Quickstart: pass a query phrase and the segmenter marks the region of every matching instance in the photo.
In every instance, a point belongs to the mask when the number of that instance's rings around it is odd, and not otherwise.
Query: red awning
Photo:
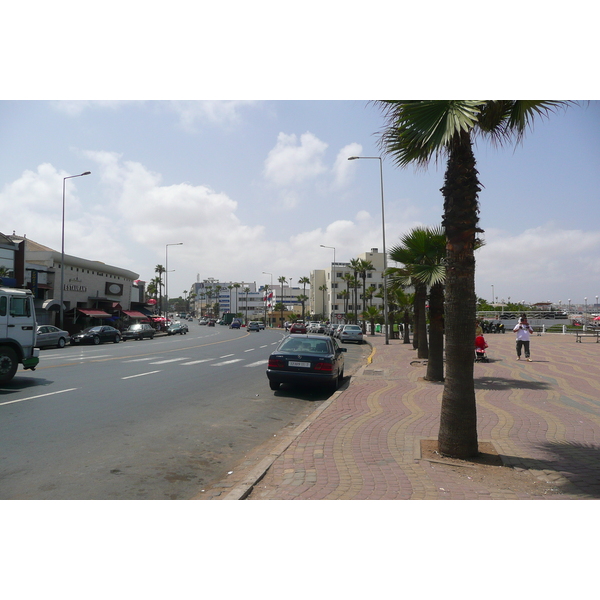
[[[147,315],[137,311],[129,311],[125,310],[122,312],[132,318],[140,318],[142,319],[147,318]]]
[[[109,318],[112,316],[101,310],[88,309],[84,309],[78,308],[77,310],[86,315],[91,317],[104,318]]]

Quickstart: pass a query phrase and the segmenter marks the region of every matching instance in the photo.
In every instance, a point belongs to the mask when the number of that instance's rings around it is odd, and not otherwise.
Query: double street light
[[[380,161],[380,177],[381,199],[382,226],[383,248],[384,263],[383,274],[384,296],[384,315],[385,341],[387,346],[389,343],[388,318],[387,285],[387,277],[386,273],[387,269],[387,257],[386,248],[385,227],[384,204],[383,172],[382,167],[382,158],[378,156],[353,156],[348,158],[348,160],[365,159],[375,159]]]
[[[183,245],[183,243],[174,243],[170,244],[166,244],[165,251],[165,316],[166,320],[165,323],[168,322],[168,311],[169,313],[168,306],[168,246],[174,246]]]
[[[61,245],[61,266],[60,289],[60,306],[59,311],[60,329],[64,329],[64,304],[63,306],[64,298],[64,262],[65,252],[64,248],[65,232],[65,198],[66,180],[77,177],[85,176],[91,174],[90,170],[77,175],[64,177],[63,180],[62,207],[62,222]]]

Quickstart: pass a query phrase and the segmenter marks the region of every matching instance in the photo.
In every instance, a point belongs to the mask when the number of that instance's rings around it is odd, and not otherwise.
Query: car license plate
[[[311,364],[310,362],[290,361],[289,360],[288,365],[289,366],[293,367],[310,368]]]

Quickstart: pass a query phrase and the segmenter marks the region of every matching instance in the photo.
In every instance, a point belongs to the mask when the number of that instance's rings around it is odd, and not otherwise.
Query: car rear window
[[[345,329],[347,331],[362,331],[360,327],[358,326],[346,326]]]
[[[280,348],[281,351],[292,352],[305,353],[326,354],[330,353],[328,345],[325,340],[321,340],[303,339],[299,340],[295,339],[289,339],[284,342]]]

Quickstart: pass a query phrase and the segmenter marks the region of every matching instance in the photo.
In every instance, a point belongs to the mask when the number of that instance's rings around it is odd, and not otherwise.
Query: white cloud
[[[343,147],[338,154],[333,167],[334,183],[336,186],[341,187],[348,185],[354,176],[355,170],[352,163],[356,161],[349,161],[348,158],[352,156],[357,156],[362,154],[362,145],[357,143],[352,143]]]
[[[583,297],[596,295],[595,284],[600,278],[600,232],[590,232],[560,229],[554,223],[548,223],[512,236],[504,231],[487,229],[486,234],[486,245],[476,252],[477,265],[476,270],[478,296],[490,299],[492,284],[499,300],[511,298],[512,301],[523,300],[530,302],[544,301],[563,302],[570,296],[580,295],[578,302],[583,302]],[[585,280],[589,281],[589,292],[585,291]]]
[[[291,134],[279,133],[276,146],[270,151],[265,162],[264,176],[270,182],[282,187],[303,183],[313,179],[327,170],[322,161],[323,156],[328,146],[309,131],[300,136],[299,145],[297,135]]]
[[[206,123],[210,123],[218,125],[233,125],[237,123],[241,120],[241,110],[247,107],[256,105],[257,103],[253,101],[171,101],[169,107],[179,115],[181,125],[186,131],[194,130],[197,124]]]

